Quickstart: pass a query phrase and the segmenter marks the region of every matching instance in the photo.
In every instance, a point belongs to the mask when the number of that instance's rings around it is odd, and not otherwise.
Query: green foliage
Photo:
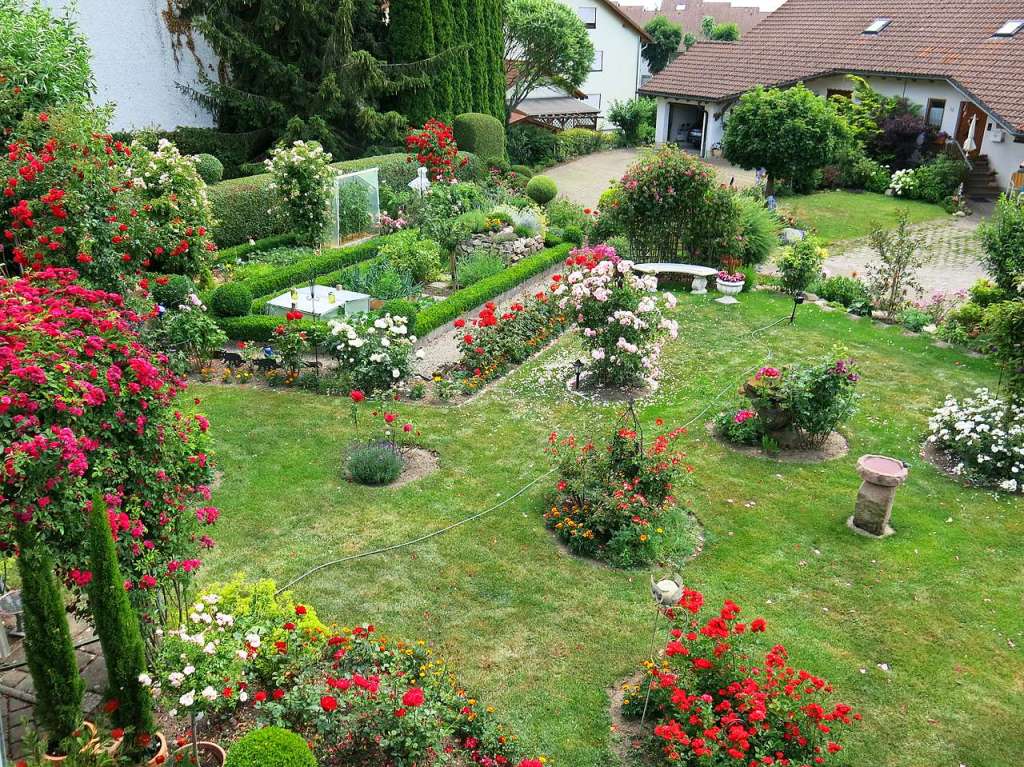
[[[571,245],[559,245],[525,258],[501,272],[464,289],[457,291],[447,298],[428,306],[417,314],[416,323],[416,331],[420,337],[508,290],[514,288],[535,275],[544,271],[565,258],[571,248]]]
[[[586,29],[576,10],[556,0],[507,0],[505,7],[505,58],[516,62],[515,77],[508,87],[505,110],[508,116],[530,92],[543,87],[555,87],[572,93],[586,80],[594,60],[595,50]]]
[[[172,310],[186,303],[189,297],[195,290],[192,280],[183,275],[169,275],[162,277],[150,278],[151,293],[154,301],[168,309]]]
[[[606,117],[622,131],[625,143],[632,146],[649,143],[654,140],[656,109],[656,103],[654,99],[645,97],[638,97],[625,101],[613,101]]]
[[[413,277],[409,271],[400,269],[382,258],[365,264],[359,264],[346,271],[337,281],[347,289],[366,294],[381,300],[404,299],[411,295],[415,290]]]
[[[201,91],[191,94],[200,102],[217,110],[222,127],[237,130],[267,129],[288,144],[296,139],[315,140],[337,155],[356,152],[371,144],[399,144],[407,120],[397,112],[380,112],[382,98],[401,89],[423,84],[423,66],[394,70],[387,67],[381,42],[385,31],[381,7],[366,0],[311,0],[305,3],[267,2],[255,13],[249,0],[192,0],[187,4],[178,4],[178,10],[203,35],[218,56],[225,76],[218,81],[201,73]]]
[[[939,155],[926,163],[919,166],[912,171],[913,179],[912,183],[907,185],[906,192],[901,195],[913,199],[922,200],[933,203],[939,203],[954,193],[966,176],[967,169],[965,164],[961,161],[954,160],[944,155]]]
[[[480,209],[473,209],[460,215],[457,220],[458,224],[468,232],[476,234],[484,231],[487,227],[488,218],[485,212]]]
[[[991,306],[985,311],[984,328],[987,339],[991,345],[993,355],[1003,366],[1005,377],[1005,384],[1012,398],[1024,402],[1024,300],[1003,301]]]
[[[723,154],[729,161],[748,169],[763,167],[768,171],[770,193],[775,180],[785,178],[797,183],[812,176],[814,172],[835,160],[841,149],[850,143],[849,128],[829,104],[799,83],[791,88],[766,90],[760,86],[744,94],[733,108],[726,126],[723,141]]]
[[[510,171],[528,179],[534,175],[532,169],[525,165],[516,164],[510,166]]]
[[[268,174],[254,176],[226,181],[209,187],[207,192],[214,218],[212,233],[214,241],[222,247],[241,245],[250,241],[289,234],[288,218],[275,207],[276,196],[270,187]]]
[[[21,552],[16,561],[21,581],[21,594],[25,624],[25,654],[36,697],[36,717],[52,743],[57,744],[69,737],[82,721],[81,709],[85,684],[80,676],[60,586],[56,578],[53,559],[43,544],[33,539],[27,524],[15,523],[15,536]]]
[[[390,444],[373,443],[358,446],[349,453],[346,462],[346,466],[350,479],[359,484],[373,486],[387,485],[396,480],[401,473],[403,466],[403,459]]]
[[[507,144],[509,156],[513,163],[517,163],[532,166],[542,165],[554,162],[557,150],[557,141],[556,134],[551,131],[532,125],[516,124],[508,127],[507,134]]]
[[[874,305],[890,319],[894,319],[907,304],[912,294],[919,293],[921,288],[913,272],[926,263],[928,256],[920,247],[922,242],[908,229],[908,217],[901,213],[896,229],[876,229],[870,236],[871,243],[878,255],[878,260],[868,266],[868,286]]]
[[[319,143],[297,140],[290,146],[282,146],[276,149],[267,163],[272,177],[271,185],[277,196],[277,206],[285,211],[290,225],[304,244],[317,245],[322,242],[330,214],[330,204],[335,182],[335,172],[330,166],[332,156],[325,152]]]
[[[323,249],[320,254],[285,265],[267,274],[262,274],[257,277],[241,280],[255,297],[262,297],[308,281],[312,276],[325,276],[332,272],[372,259],[377,256],[379,247],[394,235],[387,235],[369,240],[353,246],[338,248]]]
[[[414,282],[422,282],[434,275],[440,267],[440,246],[433,240],[421,238],[416,230],[403,230],[392,235],[380,247],[378,252],[389,265],[399,272],[409,275]]]
[[[828,255],[816,237],[808,236],[802,240],[784,249],[778,260],[777,264],[781,273],[781,283],[783,288],[787,293],[794,294],[807,291],[812,283],[819,278],[823,264]]]
[[[457,263],[457,284],[462,287],[467,287],[499,273],[505,269],[505,264],[500,255],[493,251],[486,249],[480,249],[459,259]]]
[[[987,270],[994,281],[999,287],[1011,294],[1024,295],[1024,194],[1019,195],[1005,194],[1000,197],[993,215],[978,228],[985,250],[984,262]]]
[[[652,74],[660,73],[675,56],[682,40],[682,27],[661,15],[657,15],[645,26],[645,30],[653,41],[643,45],[642,54]]]
[[[898,318],[900,324],[908,330],[912,332],[919,332],[926,326],[932,323],[932,319],[931,315],[924,311],[915,307],[911,307],[902,311]]]
[[[756,265],[767,261],[777,246],[780,226],[777,216],[767,208],[761,199],[744,195],[737,195],[735,199],[739,209],[741,242],[738,255],[743,265]]]
[[[117,701],[118,706],[110,715],[114,725],[129,730],[134,737],[124,745],[128,754],[137,758],[147,750],[139,740],[140,736],[153,734],[152,700],[148,689],[140,682],[140,678],[147,670],[145,649],[137,616],[128,600],[102,492],[93,496],[88,535],[88,541],[92,578],[88,586],[89,605],[106,662],[108,681],[107,699]]]
[[[583,128],[571,128],[560,132],[555,135],[556,143],[556,159],[563,162],[577,157],[586,155],[609,147],[614,140],[613,136],[604,132]]]
[[[342,184],[338,190],[338,223],[340,236],[344,236],[368,231],[372,225],[372,217],[370,211],[370,204],[369,187],[357,180]]]
[[[554,180],[547,176],[542,175],[538,175],[531,178],[527,184],[526,189],[526,194],[535,202],[542,206],[552,201],[557,195],[558,191],[557,186]]]
[[[985,308],[991,305],[1004,301],[1010,300],[1011,296],[1009,292],[996,285],[991,281],[984,278],[975,282],[969,289],[970,301],[979,306]]]
[[[248,732],[232,745],[228,751],[225,767],[317,767],[317,761],[303,737],[294,732],[276,727],[264,727]]]
[[[90,50],[88,41],[71,18],[71,8],[57,15],[40,1],[0,0],[0,73],[4,73],[0,85],[0,126],[7,128],[15,126],[25,113],[39,113],[67,106],[83,106],[88,104],[95,88],[90,63]]]
[[[720,413],[714,418],[714,428],[716,433],[728,442],[735,444],[754,446],[760,446],[767,431],[759,417],[752,410],[742,409],[738,411],[727,410]]]
[[[857,304],[866,304],[870,305],[871,297],[867,287],[859,280],[851,277],[841,276],[833,276],[814,283],[810,286],[810,290],[820,298],[830,302],[838,303],[849,309]]]
[[[721,41],[738,41],[740,38],[740,31],[738,26],[735,22],[716,23],[712,16],[704,16],[701,21],[701,31],[704,37],[710,40]]]
[[[876,161],[866,156],[861,152],[857,152],[851,159],[848,165],[843,165],[843,177],[844,185],[850,188],[861,188],[872,193],[883,194],[888,189],[891,181],[891,174],[887,167]]]
[[[219,264],[231,264],[241,260],[246,260],[253,253],[270,251],[287,246],[296,245],[297,239],[294,234],[281,234],[221,249],[217,252],[215,261]]]
[[[224,318],[218,319],[218,324],[227,337],[234,340],[255,341],[267,341],[273,339],[275,328],[282,324],[282,318],[263,314],[251,314],[243,317]],[[299,320],[290,323],[298,328],[309,331],[315,328],[325,328],[326,324],[308,320]]]
[[[210,296],[209,305],[213,314],[219,317],[237,317],[249,314],[253,298],[253,294],[246,285],[239,282],[230,282],[216,288]]]
[[[202,153],[194,156],[196,171],[206,184],[210,185],[221,181],[224,173],[224,167],[220,160],[211,154]]]
[[[379,315],[384,315],[389,314],[393,317],[404,317],[412,323],[417,313],[417,307],[415,303],[411,301],[403,299],[392,299],[385,302],[379,311]],[[415,329],[410,326],[410,333],[416,333]]]
[[[506,159],[505,130],[503,123],[490,114],[476,113],[464,113],[455,117],[451,126],[458,147],[465,151],[472,152],[486,162]]]
[[[227,339],[217,322],[206,312],[200,308],[187,306],[184,310],[169,313],[162,322],[167,343],[185,355],[194,370],[199,370],[205,366]]]
[[[132,132],[114,133],[115,137],[129,143],[133,140],[139,141],[150,149],[155,150],[160,139],[165,139],[176,145],[182,154],[191,155],[209,154],[217,158],[224,166],[224,177],[228,179],[265,172],[264,164],[249,162],[271,147],[272,135],[268,130],[257,130],[239,133],[230,133],[211,128],[180,126],[170,131],[161,131],[146,129]],[[246,174],[243,166],[251,166],[252,170]]]

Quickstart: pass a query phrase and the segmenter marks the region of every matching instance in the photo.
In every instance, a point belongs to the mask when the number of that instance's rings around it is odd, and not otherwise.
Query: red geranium
[[[417,707],[423,704],[425,699],[424,692],[421,688],[414,687],[407,690],[402,697],[402,702],[404,706],[411,707]]]
[[[323,710],[328,713],[335,711],[338,707],[338,703],[335,697],[329,695],[321,696],[320,705]]]

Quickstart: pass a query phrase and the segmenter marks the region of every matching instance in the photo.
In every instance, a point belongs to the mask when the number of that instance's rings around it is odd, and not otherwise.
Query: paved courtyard
[[[601,195],[611,183],[620,179],[629,166],[637,160],[643,150],[629,148],[601,151],[551,168],[542,172],[556,181],[560,194],[584,206],[596,207]],[[728,185],[732,180],[738,188],[743,188],[754,185],[754,173],[731,165],[721,158],[713,158],[708,162],[714,166],[720,182]]]
[[[950,217],[915,225],[910,228],[919,239],[921,248],[928,258],[927,263],[916,272],[926,296],[935,291],[951,292],[968,289],[972,284],[986,275],[981,259],[983,250],[976,229],[984,217],[978,213],[965,218]],[[877,260],[877,255],[867,237],[834,244],[830,249],[831,255],[824,266],[828,274],[865,277],[868,265]]]

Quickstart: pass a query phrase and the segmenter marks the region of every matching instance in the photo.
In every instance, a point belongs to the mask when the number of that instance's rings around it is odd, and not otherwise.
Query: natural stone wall
[[[481,249],[496,251],[507,264],[512,264],[538,252],[544,248],[544,239],[540,236],[525,238],[517,237],[512,228],[508,227],[496,232],[488,232],[475,234],[457,246],[458,255],[467,255]]]

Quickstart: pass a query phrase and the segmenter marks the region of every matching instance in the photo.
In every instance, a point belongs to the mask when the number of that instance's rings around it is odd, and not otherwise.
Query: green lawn
[[[745,294],[739,307],[722,307],[706,297],[685,297],[677,308],[681,337],[666,349],[664,383],[641,417],[677,425],[698,416],[712,398],[732,388],[753,365],[796,361],[843,343],[861,363],[863,401],[848,427],[851,455],[823,465],[790,465],[737,455],[708,438],[701,415],[682,444],[696,469],[692,503],[706,530],[705,551],[683,570],[683,578],[714,602],[729,597],[770,622],[767,639],[787,645],[793,662],[828,677],[865,718],[847,742],[846,764],[858,767],[959,765],[1009,767],[1021,761],[1020,713],[1024,688],[1022,597],[1024,590],[1024,509],[1020,500],[961,487],[916,458],[927,416],[946,394],[997,382],[991,363],[835,313],[804,306],[794,327],[784,324],[752,337],[744,334],[789,313],[790,303],[776,296]],[[552,756],[555,767],[611,767],[607,689],[633,671],[649,649],[651,610],[647,572],[614,571],[560,554],[541,521],[546,481],[490,515],[412,548],[321,571],[294,588],[324,616],[346,624],[371,620],[390,635],[431,640],[454,662],[468,687],[498,710],[531,749]],[[578,349],[571,335],[476,401],[458,408],[402,406],[442,461],[438,473],[397,490],[352,487],[341,478],[341,453],[352,436],[347,402],[293,392],[196,386],[211,419],[223,481],[214,498],[222,510],[218,541],[202,576],[209,581],[239,571],[284,581],[325,560],[418,536],[491,506],[550,467],[542,451],[550,430],[603,431],[617,410],[572,401],[544,365],[570,363]],[[844,527],[860,483],[853,463],[863,453],[889,454],[913,462],[909,481],[899,490],[893,523],[898,535],[881,542],[855,536]]]
[[[779,204],[781,208],[791,213],[801,225],[814,229],[827,244],[842,240],[865,236],[879,226],[890,228],[896,225],[899,213],[905,211],[911,224],[948,216],[940,206],[918,201],[896,198],[868,192],[824,191],[809,195],[783,198]]]

